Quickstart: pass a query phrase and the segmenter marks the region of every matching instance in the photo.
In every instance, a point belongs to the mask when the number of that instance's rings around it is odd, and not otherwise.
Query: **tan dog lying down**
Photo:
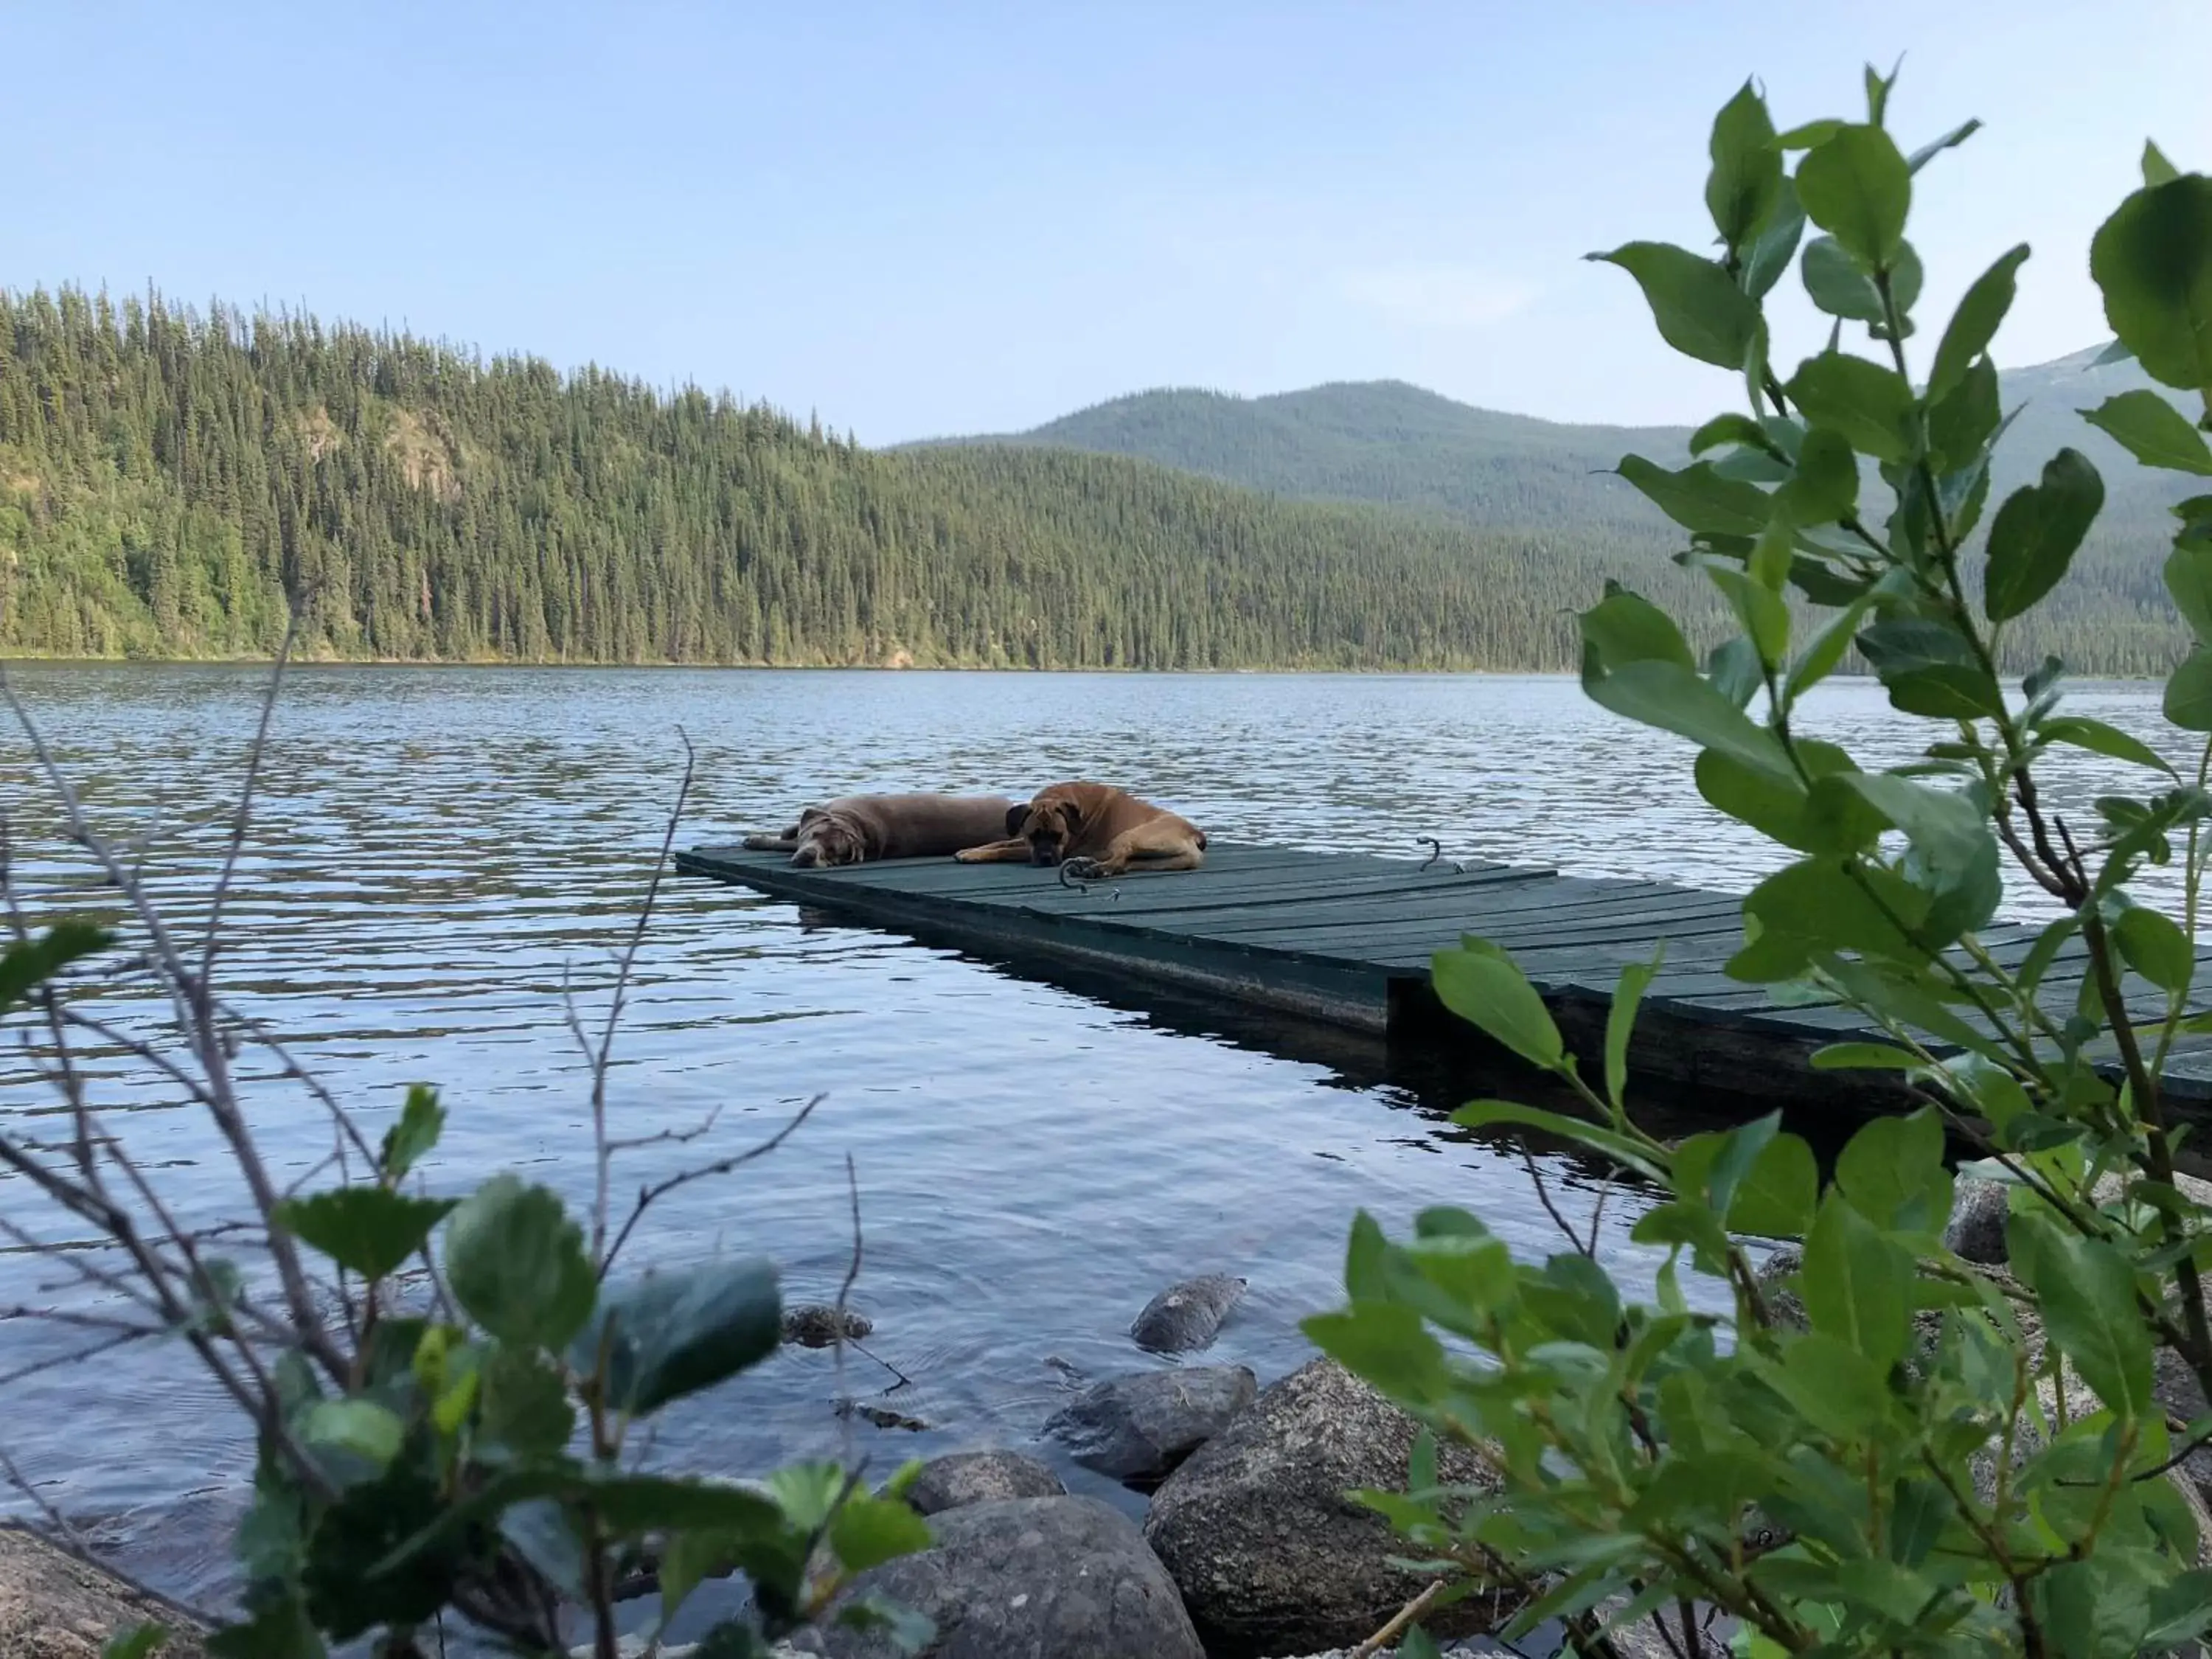
[[[1054,784],[1005,815],[1006,838],[968,848],[955,855],[965,862],[1027,861],[1042,866],[1063,866],[1067,875],[1081,879],[1117,876],[1131,869],[1165,872],[1196,869],[1208,844],[1206,833],[1182,817],[1117,788],[1086,781]]]
[[[748,835],[742,843],[750,851],[790,851],[793,865],[804,867],[842,866],[893,859],[948,856],[1001,831],[1013,802],[1003,796],[963,797],[929,793],[848,796],[804,809],[798,823],[779,836]]]

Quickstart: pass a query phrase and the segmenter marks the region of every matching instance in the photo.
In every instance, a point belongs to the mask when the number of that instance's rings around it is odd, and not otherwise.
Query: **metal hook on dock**
[[[1087,895],[1094,884],[1071,876],[1067,867],[1068,860],[1064,860],[1055,866],[1058,882],[1063,888],[1070,888]],[[1119,887],[1112,887],[1108,890],[1114,902],[1119,902],[1121,892]]]
[[[1444,858],[1443,846],[1438,837],[1425,836],[1416,837],[1417,844],[1425,845],[1432,849],[1431,856],[1419,866],[1419,872],[1424,872]],[[1457,861],[1452,861],[1450,867],[1455,873],[1466,873],[1464,865]]]

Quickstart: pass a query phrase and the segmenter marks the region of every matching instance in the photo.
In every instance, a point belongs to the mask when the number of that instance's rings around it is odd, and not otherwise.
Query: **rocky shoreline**
[[[861,1574],[846,1595],[879,1594],[929,1616],[939,1628],[933,1659],[1386,1659],[1391,1649],[1363,1649],[1423,1589],[1424,1578],[1393,1564],[1401,1547],[1388,1522],[1346,1495],[1357,1487],[1401,1488],[1418,1430],[1411,1419],[1334,1362],[1318,1358],[1263,1388],[1246,1367],[1187,1362],[1093,1382],[1046,1421],[1042,1433],[1073,1462],[1151,1497],[1141,1523],[1097,1498],[1070,1494],[1054,1470],[1022,1451],[988,1448],[939,1456],[925,1465],[906,1497],[933,1523],[933,1547]],[[99,1632],[157,1617],[176,1626],[179,1609],[21,1528],[0,1528],[0,1656],[95,1659]],[[1153,1352],[1210,1346],[1243,1283],[1213,1276],[1162,1292],[1137,1322]],[[2004,1188],[1963,1176],[1958,1181],[1948,1242],[1958,1255],[2004,1281]],[[777,1650],[787,1659],[895,1659],[887,1634],[821,1626]],[[1425,1626],[1439,1640],[1460,1641],[1497,1628],[1518,1609],[1510,1596],[1474,1595]],[[2197,1452],[2168,1477],[2198,1517],[2212,1563],[2212,1453]],[[868,1332],[857,1316],[799,1309],[787,1321],[788,1339],[807,1346]],[[2160,1367],[2160,1401],[2180,1422],[2206,1414],[2192,1380]],[[1465,1449],[1444,1448],[1439,1475],[1450,1485],[1486,1485],[1485,1466]],[[1782,1249],[1760,1269],[1786,1318],[1792,1305],[1779,1286],[1797,1265],[1796,1250]],[[171,1654],[196,1659],[198,1625]],[[1994,1467],[1976,1475],[1994,1488]]]

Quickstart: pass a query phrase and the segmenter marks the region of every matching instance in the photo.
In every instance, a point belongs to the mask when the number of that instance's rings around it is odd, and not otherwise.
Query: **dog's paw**
[[[1104,879],[1109,874],[1099,860],[1087,857],[1065,859],[1060,868],[1069,879],[1082,881]]]

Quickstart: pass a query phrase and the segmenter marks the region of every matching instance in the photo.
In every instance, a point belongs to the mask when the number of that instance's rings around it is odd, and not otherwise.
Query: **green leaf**
[[[1924,917],[1929,898],[1890,873],[1870,866],[1847,869],[1844,860],[1814,857],[1797,862],[1763,879],[1745,899],[1746,915],[1758,919],[1760,931],[1728,965],[1730,975],[1759,981],[1799,977],[1814,957],[1844,951],[1917,963],[1925,954],[1897,924],[1917,927]]]
[[[1738,710],[1745,710],[1765,684],[1765,668],[1752,641],[1741,635],[1731,636],[1715,647],[1708,660],[1707,680],[1716,692]]]
[[[1943,1158],[1946,1140],[1942,1122],[1933,1109],[1924,1107],[1905,1116],[1876,1118],[1855,1132],[1837,1160],[1835,1184],[1853,1207],[1880,1230],[1940,1233],[1948,1216],[1953,1181]]]
[[[1806,1238],[1801,1278],[1803,1298],[1814,1330],[1844,1344],[1878,1369],[1885,1369],[1903,1356],[1911,1328],[1911,1258],[1902,1248],[1882,1236],[1858,1209],[1832,1192],[1822,1203]]]
[[[1664,961],[1663,940],[1648,964],[1631,964],[1622,969],[1608,1012],[1605,1053],[1605,1069],[1608,1097],[1616,1106],[1625,1106],[1628,1074],[1628,1052],[1638,1012],[1645,992]]]
[[[501,1346],[491,1350],[480,1372],[481,1433],[524,1457],[553,1457],[568,1445],[574,1429],[575,1413],[561,1374],[536,1352]]]
[[[1763,298],[1787,270],[1803,230],[1805,220],[1792,183],[1786,178],[1781,182],[1773,207],[1741,258],[1740,283],[1747,295],[1755,301]]]
[[[1399,1404],[1424,1404],[1445,1388],[1448,1376],[1443,1351],[1414,1310],[1395,1304],[1358,1304],[1342,1311],[1310,1316],[1301,1323],[1301,1330],[1328,1356]]]
[[[68,920],[59,922],[39,937],[10,944],[0,956],[0,1013],[21,1001],[39,986],[57,975],[73,962],[106,948],[115,938],[110,932],[82,921]]]
[[[1911,170],[1892,139],[1878,125],[1843,125],[1807,153],[1795,177],[1798,197],[1808,216],[1868,267],[1887,268],[1901,244],[1911,199]]]
[[[1622,1166],[1656,1182],[1665,1182],[1668,1177],[1650,1146],[1632,1137],[1580,1119],[1511,1102],[1488,1099],[1463,1106],[1452,1115],[1452,1122],[1467,1127],[1485,1128],[1507,1124],[1532,1127],[1555,1137],[1587,1146],[1610,1158]]]
[[[1972,364],[1984,356],[2015,298],[2019,268],[2031,254],[2027,244],[2018,245],[2004,253],[1970,286],[1957,307],[1938,346],[1926,392],[1931,407],[1945,398],[1963,381]]]
[[[902,1501],[878,1498],[856,1492],[847,1499],[832,1517],[828,1538],[840,1565],[849,1573],[861,1573],[893,1559],[930,1548],[933,1540],[927,1522]]]
[[[2002,694],[1995,679],[1980,665],[1966,640],[1951,627],[1926,618],[1903,618],[1875,623],[1857,635],[1858,647],[1888,691],[1893,706],[1903,711],[1940,718],[1974,719],[1996,715],[2003,711]]]
[[[1787,390],[1809,424],[1833,430],[1855,448],[1883,461],[1899,464],[1911,456],[1917,443],[1917,414],[1911,387],[1893,370],[1861,357],[1832,350],[1803,362]]]
[[[1709,1208],[1716,1218],[1725,1216],[1742,1181],[1779,1132],[1780,1113],[1777,1111],[1727,1131],[1709,1132],[1691,1137],[1676,1147],[1673,1161],[1673,1188],[1680,1200]]]
[[[1826,1045],[1814,1051],[1809,1060],[1814,1067],[1823,1070],[1862,1069],[1915,1070],[1926,1064],[1920,1057],[1907,1050],[1886,1044],[1866,1042],[1848,1042]]]
[[[1929,409],[1928,428],[1931,457],[1942,473],[1942,503],[1948,517],[1958,517],[1969,495],[1955,487],[1961,477],[1986,489],[1987,458],[1991,441],[2004,425],[2000,402],[2001,384],[1992,361],[1985,355],[1975,360],[1957,384]]]
[[[1595,647],[1606,667],[1616,668],[1640,660],[1667,661],[1694,671],[1695,657],[1677,626],[1665,612],[1633,592],[1623,590],[1607,594],[1599,604],[1580,615],[1580,629],[1586,646]]]
[[[1662,338],[1677,351],[1702,362],[1729,369],[1741,369],[1760,324],[1758,308],[1722,265],[1672,245],[1638,240],[1607,252],[1589,254],[1591,260],[1616,264],[1630,273],[1642,289]]]
[[[2162,712],[2171,723],[2185,730],[2212,733],[2212,650],[2201,644],[2196,647],[2168,678],[2164,694]]]
[[[1740,708],[1709,682],[1675,664],[1650,660],[1631,663],[1602,674],[1592,674],[1587,652],[1583,687],[1586,695],[1603,707],[1645,725],[1675,732],[1704,747],[1722,751],[1753,769],[1780,777],[1794,776],[1786,756],[1771,733],[1751,720]]]
[[[2184,544],[2172,550],[2163,565],[2163,580],[2171,597],[2200,644],[2212,642],[2212,546]]]
[[[1814,799],[1817,806],[1825,790],[1849,788],[1905,835],[1913,854],[1908,877],[1940,902],[1929,908],[1929,926],[1948,939],[1984,926],[1992,918],[2002,896],[2002,863],[1997,839],[1978,805],[1962,793],[1939,790],[1897,775],[1851,773],[1815,787]]]
[[[2137,905],[2124,911],[2112,927],[2113,938],[2128,965],[2157,987],[2176,995],[2187,993],[2194,975],[2195,954],[2187,936],[2179,926],[2161,912]]]
[[[1882,323],[1887,313],[1872,276],[1833,237],[1821,236],[1806,244],[1800,262],[1802,280],[1815,307],[1827,315],[1872,324]]]
[[[1718,474],[1711,463],[1701,461],[1679,471],[1671,471],[1638,455],[1624,456],[1618,472],[1677,523],[1693,531],[1755,536],[1765,528],[1771,511],[1770,497],[1757,486]]]
[[[1542,999],[1509,955],[1493,948],[1437,951],[1432,958],[1432,984],[1445,1006],[1531,1064],[1554,1070],[1563,1063],[1564,1045],[1557,1027]]]
[[[389,1276],[423,1248],[438,1223],[456,1208],[456,1201],[416,1199],[380,1186],[356,1185],[278,1204],[271,1216],[276,1224],[348,1270],[372,1281]]]
[[[2154,1341],[2136,1308],[2136,1276],[2126,1258],[2109,1243],[2063,1232],[2054,1227],[2045,1232],[2033,1275],[2048,1334],[2108,1409],[2124,1418],[2139,1419],[2153,1413]]]
[[[2118,337],[2154,380],[2184,390],[2201,391],[2212,386],[2212,178],[2188,173],[2132,192],[2100,229],[2091,243],[2091,274],[2103,294],[2107,318]]]
[[[2102,721],[2087,717],[2070,715],[2046,720],[2038,730],[2039,736],[2046,741],[2065,744],[2124,762],[2157,769],[2173,776],[2172,768],[2154,750],[2136,738]]]
[[[398,1183],[437,1144],[447,1118],[434,1089],[417,1084],[410,1087],[399,1119],[386,1134],[381,1146],[380,1167],[386,1183]]]
[[[1767,1142],[1736,1187],[1726,1213],[1726,1226],[1733,1232],[1781,1238],[1802,1238],[1814,1218],[1818,1194],[1818,1171],[1810,1145],[1796,1134],[1782,1133]]]
[[[206,1638],[205,1648],[211,1659],[324,1659],[328,1651],[299,1596],[289,1594],[280,1600],[270,1600],[257,1606],[247,1620],[215,1631]]]
[[[1777,491],[1775,500],[1785,509],[1792,524],[1808,527],[1834,522],[1850,514],[1856,509],[1860,480],[1856,459],[1847,437],[1832,429],[1817,425],[1806,434],[1792,477]]]
[[[771,1535],[781,1530],[785,1519],[781,1507],[755,1486],[688,1478],[672,1478],[639,1474],[611,1474],[572,1480],[564,1495],[574,1501],[590,1502],[604,1524],[617,1536],[640,1537],[659,1530],[721,1530],[744,1536]]]
[[[2212,448],[2191,424],[2186,416],[2155,392],[2142,388],[2114,396],[2095,410],[2082,411],[2084,419],[2108,434],[2146,465],[2202,476],[2212,476]]]
[[[489,1180],[455,1210],[447,1226],[446,1257],[449,1285],[462,1307],[483,1328],[503,1342],[552,1348],[567,1343],[591,1316],[597,1293],[597,1275],[585,1251],[581,1231],[567,1218],[559,1197],[543,1187],[527,1185],[509,1173]]]
[[[1773,146],[1775,133],[1764,100],[1749,80],[1716,115],[1708,146],[1712,166],[1705,186],[1705,201],[1723,246],[1736,251],[1768,216],[1780,194],[1784,176],[1782,155]]]
[[[101,1659],[149,1659],[164,1645],[168,1633],[165,1626],[156,1622],[146,1622],[116,1635],[105,1644],[101,1650]]]
[[[606,1402],[622,1412],[640,1415],[720,1382],[775,1352],[781,1340],[781,1303],[775,1267],[763,1258],[712,1262],[696,1268],[649,1273],[621,1289],[601,1295],[598,1310],[571,1345],[570,1364],[581,1373],[604,1375]]]
[[[1981,129],[1982,122],[1978,118],[1971,118],[1954,129],[1913,152],[1908,161],[1908,171],[1915,175],[1936,155],[1947,149],[1957,147]]]
[[[1790,1342],[1780,1364],[1765,1375],[1816,1431],[1838,1440],[1854,1441],[1869,1436],[1886,1419],[1890,1401],[1880,1367],[1850,1342],[1817,1332]]]
[[[387,1407],[362,1398],[335,1398],[316,1401],[303,1415],[297,1428],[300,1438],[307,1448],[318,1451],[333,1449],[349,1453],[379,1469],[389,1464],[400,1449],[405,1429],[400,1419]]]

